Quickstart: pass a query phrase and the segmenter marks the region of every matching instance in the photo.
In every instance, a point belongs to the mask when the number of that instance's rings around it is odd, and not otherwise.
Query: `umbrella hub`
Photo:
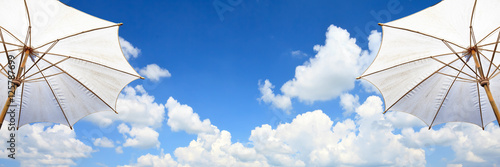
[[[481,78],[479,81],[480,85],[483,87],[487,85],[489,85],[489,79],[487,78]]]

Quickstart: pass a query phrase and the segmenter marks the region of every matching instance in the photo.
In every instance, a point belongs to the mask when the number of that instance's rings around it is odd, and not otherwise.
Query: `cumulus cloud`
[[[394,133],[395,128],[382,113],[382,102],[379,97],[371,96],[364,103],[354,108],[355,119],[347,119],[339,122],[335,122],[321,110],[312,111],[299,115],[289,123],[281,124],[274,128],[267,124],[255,128],[251,133],[248,144],[237,142],[231,142],[231,132],[220,130],[215,126],[211,125],[214,129],[214,133],[198,133],[196,140],[191,141],[188,146],[175,149],[174,154],[177,160],[174,161],[170,155],[144,155],[137,160],[137,164],[151,164],[155,161],[166,161],[176,166],[180,165],[199,166],[364,166],[368,165],[383,166],[426,166],[424,149],[409,147],[403,140],[404,136]],[[355,97],[350,103],[359,103]],[[171,104],[180,105],[176,101]],[[191,108],[189,114],[194,113]],[[181,128],[185,130],[189,128]]]
[[[445,146],[450,147],[455,153],[455,158],[450,163],[451,166],[461,165],[468,166],[495,166],[495,164],[500,164],[500,139],[500,128],[496,125],[494,123],[490,124],[483,130],[477,125],[466,123],[449,123],[436,130],[429,130],[425,127],[416,132],[412,129],[406,129],[401,132],[403,136],[402,141],[411,147],[438,146]]]
[[[377,97],[370,97],[360,106],[356,108],[357,118],[356,120],[347,119],[341,122],[334,123],[329,117],[320,110],[305,113],[297,116],[291,123],[281,124],[276,129],[272,129],[269,125],[264,125],[252,131],[250,140],[254,142],[255,147],[258,152],[264,154],[272,165],[280,166],[283,165],[287,166],[290,158],[294,158],[305,163],[305,166],[366,166],[364,165],[399,166],[407,165],[414,166],[425,166],[425,155],[423,149],[413,148],[409,148],[404,145],[399,140],[401,136],[391,132],[395,129],[384,121],[384,117],[381,113],[382,109],[382,101]],[[392,150],[383,153],[379,150]]]
[[[105,147],[110,148],[114,147],[114,145],[113,141],[105,137],[101,138],[92,139],[94,140],[93,144],[95,145],[93,146]]]
[[[25,125],[16,132],[16,160],[20,160],[21,166],[71,166],[76,165],[75,161],[79,159],[90,157],[92,152],[94,151],[91,146],[85,144],[76,138],[75,132],[66,126],[57,124],[57,125],[36,123],[31,125]],[[0,145],[0,158],[7,158],[8,153],[8,147],[5,141],[9,140],[10,131],[7,130],[6,126],[3,126],[0,132],[0,141],[2,141]],[[8,124],[4,122],[4,125]]]
[[[281,88],[282,95],[274,95],[283,97],[296,98],[303,102],[312,103],[316,101],[324,101],[333,99],[354,88],[356,83],[356,77],[360,76],[362,72],[366,69],[377,54],[381,41],[381,33],[373,30],[368,38],[369,42],[368,50],[362,50],[356,43],[356,39],[351,37],[347,30],[332,25],[327,29],[325,45],[316,45],[313,49],[318,53],[312,57],[302,65],[296,67],[295,72],[295,77],[284,84]],[[360,81],[361,84],[367,92],[378,92],[376,88],[366,81]],[[291,54],[300,54],[301,52],[294,52]],[[268,94],[274,94],[272,91]]]
[[[149,153],[140,157],[137,159],[137,163],[132,165],[128,165],[120,166],[121,167],[182,167],[182,165],[180,165],[174,160],[170,154],[164,154],[162,149],[161,155],[158,156],[149,154]]]
[[[347,115],[351,113],[360,105],[359,102],[359,97],[358,95],[354,95],[347,93],[345,93],[340,96],[340,103],[343,109],[345,114],[343,115]]]
[[[214,133],[216,128],[212,125],[209,119],[204,119],[206,120],[201,121],[199,115],[193,112],[193,109],[187,105],[183,105],[178,102],[174,98],[170,97],[165,105],[168,110],[168,117],[167,124],[171,127],[172,131],[184,131],[191,134],[208,133]]]
[[[117,101],[117,114],[110,112],[99,112],[86,117],[85,120],[89,121],[99,126],[103,129],[109,126],[115,122],[120,122],[121,124],[117,128],[123,135],[125,141],[122,146],[119,146],[115,149],[117,153],[123,153],[122,147],[131,147],[144,149],[158,147],[161,143],[158,141],[159,133],[154,130],[160,128],[165,118],[165,106],[162,104],[155,103],[155,98],[147,93],[141,85],[134,87],[128,86],[124,88]]]
[[[216,132],[212,134],[200,134],[197,139],[190,142],[189,146],[177,148],[174,153],[177,158],[178,162],[192,166],[261,166],[268,166],[265,161],[265,159],[262,155],[258,155],[256,151],[251,148],[244,147],[241,143],[231,143],[231,136],[229,132],[216,129]]]
[[[121,45],[122,50],[127,60],[128,59],[133,58],[137,58],[139,55],[141,51],[139,48],[135,47],[129,42],[123,38],[121,37],[119,37],[119,41]]]
[[[163,104],[159,104],[154,101],[155,97],[148,94],[141,85],[134,87],[128,86],[124,88],[117,101],[117,112],[120,114],[116,114],[112,112],[101,112],[90,115],[85,118],[85,120],[92,122],[97,125],[102,127],[106,127],[110,125],[116,121],[121,121],[132,125],[133,126],[138,126],[142,127],[147,126],[155,128],[161,127],[162,123],[165,118],[165,108]]]
[[[313,47],[317,54],[302,65],[296,67],[295,73],[295,77],[291,80],[287,82],[281,87],[281,91],[286,95],[292,97],[296,97],[300,100],[309,102],[329,100],[338,96],[343,92],[353,89],[355,85],[355,78],[360,75],[366,63],[365,62],[368,58],[370,54],[368,51],[362,52],[362,49],[356,45],[356,41],[354,38],[350,38],[350,33],[341,28],[331,25],[326,34],[326,38],[325,45],[317,45]],[[374,38],[369,38],[369,40],[377,40]]]
[[[154,147],[159,148],[160,144],[159,139],[158,141],[159,133],[154,130],[154,129],[147,127],[129,127],[125,124],[122,123],[117,127],[119,132],[125,136],[125,144],[124,142],[123,147],[133,147],[137,148],[146,149]]]
[[[169,71],[160,67],[156,64],[150,64],[140,69],[139,70],[139,74],[150,80],[154,82],[156,82],[160,81],[161,78],[170,77],[171,77],[171,75]]]
[[[258,99],[266,103],[270,103],[274,107],[288,112],[292,109],[292,105],[290,97],[282,95],[275,95],[273,92],[274,86],[269,80],[265,80],[264,84],[259,83],[259,90],[262,96]]]
[[[370,51],[364,51],[359,59],[359,63],[360,69],[362,69],[363,70],[359,72],[364,72],[375,58],[378,53],[382,40],[382,35],[379,31],[373,30],[368,38],[369,44],[368,42],[369,50]],[[379,93],[380,93],[376,87],[372,84],[365,80],[360,80],[360,83],[366,92]]]

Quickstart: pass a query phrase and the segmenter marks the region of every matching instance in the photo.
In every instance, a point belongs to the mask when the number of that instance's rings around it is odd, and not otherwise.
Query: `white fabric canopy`
[[[485,75],[489,80],[491,92],[494,99],[500,99],[500,77],[496,76],[500,71],[496,70],[500,60],[499,56],[494,59],[490,69],[491,61],[499,33],[500,23],[500,0],[444,0],[440,3],[414,14],[382,25],[383,29],[383,38],[380,50],[374,61],[361,77],[376,85],[384,98],[386,110],[403,111],[417,116],[430,126],[448,122],[468,122],[484,127],[489,123],[496,120],[495,116],[485,91],[480,84],[480,76],[469,50],[477,44],[477,51]]]
[[[7,60],[3,44],[4,42],[9,55],[16,56],[15,66],[17,70],[20,66],[25,46],[33,49],[32,55],[27,57],[26,66],[22,73],[21,84],[17,89],[14,104],[18,104],[18,127],[32,122],[53,122],[72,126],[80,119],[92,113],[100,111],[114,111],[116,107],[116,100],[123,87],[132,81],[141,77],[130,65],[122,53],[118,38],[118,30],[121,25],[97,18],[70,7],[56,0],[0,0],[0,29],[4,39],[0,44],[0,65],[7,66]],[[7,98],[8,85],[7,70],[0,70],[0,89],[6,92],[0,94],[0,101],[5,102]]]

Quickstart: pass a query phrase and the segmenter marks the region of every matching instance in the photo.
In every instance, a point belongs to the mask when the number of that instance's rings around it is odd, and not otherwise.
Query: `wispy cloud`
[[[156,82],[160,81],[161,78],[166,78],[171,77],[171,73],[166,69],[161,68],[161,67],[156,64],[150,64],[146,66],[140,69],[139,68],[139,73],[147,79],[152,80],[150,81]]]
[[[128,59],[133,58],[137,58],[141,52],[141,50],[139,48],[135,47],[129,42],[123,38],[121,37],[119,37],[119,39],[121,46],[123,52],[127,60]]]

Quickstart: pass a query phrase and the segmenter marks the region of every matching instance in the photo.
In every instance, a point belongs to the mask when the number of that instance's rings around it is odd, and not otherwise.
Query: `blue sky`
[[[332,1],[211,0],[197,1],[175,0],[153,1],[107,0],[63,0],[66,4],[87,13],[113,22],[124,23],[119,32],[123,48],[131,65],[147,79],[134,81],[122,91],[117,104],[119,116],[110,112],[94,114],[75,124],[73,132],[65,126],[43,123],[27,125],[20,128],[18,160],[6,160],[5,150],[0,150],[2,166],[154,166],[216,166],[220,165],[243,166],[404,166],[490,166],[500,163],[500,129],[493,123],[484,130],[474,125],[459,123],[439,125],[430,130],[419,120],[407,114],[390,112],[382,116],[384,107],[381,95],[367,84],[355,80],[375,56],[380,44],[381,30],[377,23],[401,18],[436,4],[438,0],[390,0],[374,1],[370,0]]]

